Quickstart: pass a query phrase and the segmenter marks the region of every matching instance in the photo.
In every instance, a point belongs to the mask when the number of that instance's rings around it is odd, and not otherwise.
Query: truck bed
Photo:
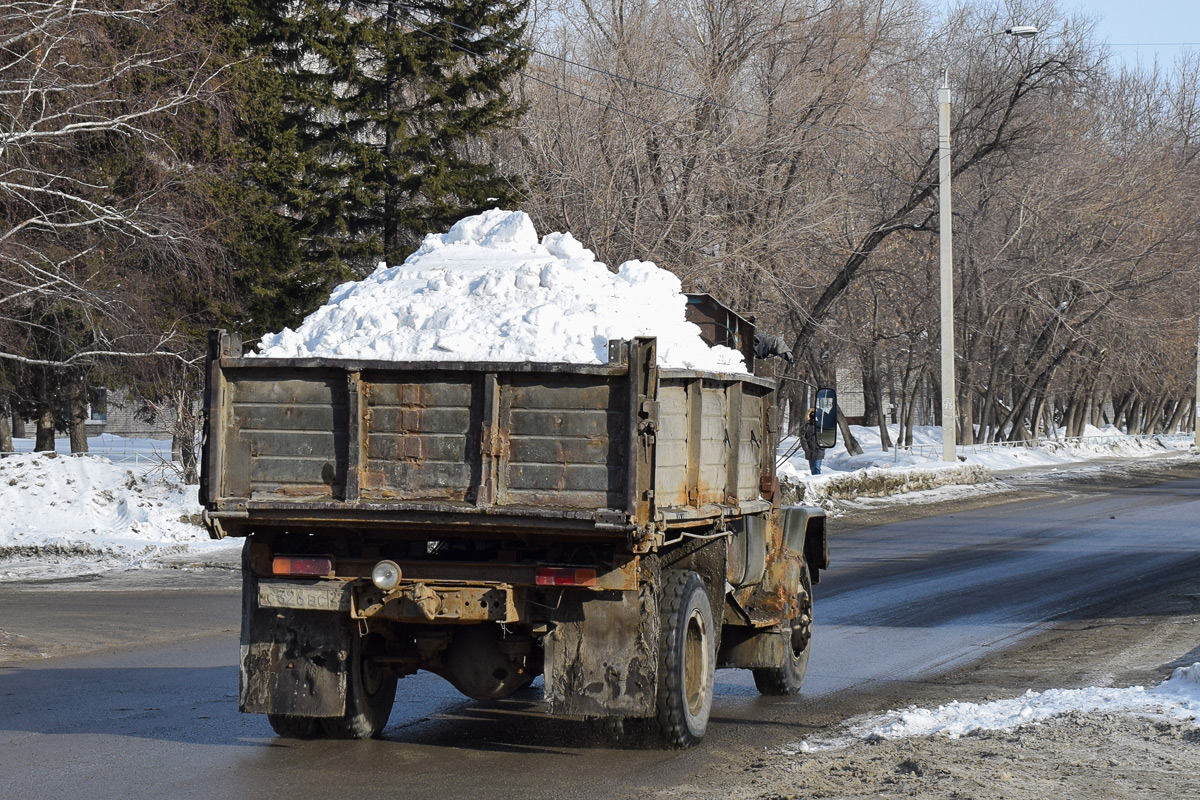
[[[456,362],[404,362],[243,357],[238,337],[217,330],[210,341],[201,499],[218,535],[244,535],[255,522],[286,521],[290,526],[433,527],[481,526],[509,530],[612,534],[693,524],[716,517],[759,512],[769,505],[759,497],[773,472],[772,382],[750,376],[658,369],[653,338],[611,343],[608,365]]]

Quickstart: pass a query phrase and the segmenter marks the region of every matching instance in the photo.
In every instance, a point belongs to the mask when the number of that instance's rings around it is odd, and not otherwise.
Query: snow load
[[[368,278],[336,287],[326,304],[307,317],[296,331],[289,328],[262,338],[257,356],[286,358],[321,357],[402,361],[458,361],[608,363],[608,340],[657,336],[659,366],[725,373],[747,371],[742,356],[731,348],[704,344],[698,326],[685,320],[686,299],[677,276],[646,261],[626,261],[613,273],[569,233],[550,233],[539,240],[528,214],[497,209],[461,220],[445,234],[432,234],[399,266],[380,265]]]

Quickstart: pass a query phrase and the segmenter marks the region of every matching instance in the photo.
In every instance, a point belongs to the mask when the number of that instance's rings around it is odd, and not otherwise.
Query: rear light
[[[541,586],[571,586],[594,587],[597,581],[596,569],[545,567],[538,567],[535,574],[535,584]]]
[[[372,571],[372,582],[381,590],[388,591],[396,587],[399,583],[402,577],[402,572],[400,567],[395,562],[388,560],[384,560],[375,565]]]
[[[275,575],[284,575],[314,577],[325,577],[333,574],[333,560],[328,558],[276,556],[272,563],[272,570]]]

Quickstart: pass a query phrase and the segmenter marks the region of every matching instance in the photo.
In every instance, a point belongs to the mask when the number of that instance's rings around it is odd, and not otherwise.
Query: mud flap
[[[784,632],[777,629],[757,630],[735,626],[724,626],[722,650],[718,658],[718,666],[722,668],[732,667],[739,668],[775,668],[784,662],[787,649],[790,645],[790,631]]]
[[[545,638],[545,696],[549,713],[556,715],[596,717],[647,717],[656,714],[656,699],[660,618],[656,593],[651,585],[644,583],[639,591],[601,593],[565,592],[552,630]]]
[[[797,553],[802,553],[809,567],[812,583],[819,583],[821,570],[827,569],[829,565],[829,557],[825,526],[826,512],[818,507],[790,506],[783,509],[784,540],[787,547]]]
[[[309,717],[343,717],[346,710],[348,663],[353,632],[347,616],[335,611],[317,611],[259,607],[253,577],[244,580],[242,630],[241,634],[239,710],[246,713],[282,714]]]

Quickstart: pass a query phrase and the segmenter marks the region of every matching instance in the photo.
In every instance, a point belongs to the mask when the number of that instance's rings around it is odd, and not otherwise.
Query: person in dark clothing
[[[781,357],[789,364],[793,364],[794,358],[790,349],[781,337],[768,334],[755,334],[753,341],[755,358],[764,359],[771,357]]]
[[[810,409],[807,420],[800,430],[800,443],[810,467],[811,474],[818,476],[821,472],[821,465],[826,451],[820,446],[818,441],[815,409]]]

